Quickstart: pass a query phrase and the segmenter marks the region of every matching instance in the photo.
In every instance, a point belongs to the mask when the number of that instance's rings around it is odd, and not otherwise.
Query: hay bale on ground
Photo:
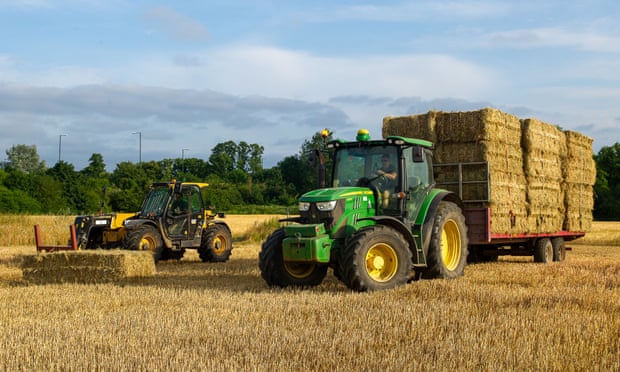
[[[112,282],[127,278],[153,276],[156,271],[154,261],[151,253],[147,251],[101,250],[91,251],[63,251],[25,256],[22,262],[23,279],[35,284],[58,283],[82,283],[87,284]]]

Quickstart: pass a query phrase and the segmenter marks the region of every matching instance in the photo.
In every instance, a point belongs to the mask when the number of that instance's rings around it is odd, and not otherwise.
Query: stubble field
[[[65,244],[71,218],[9,216],[0,218],[0,370],[193,370],[197,369],[270,371],[275,370],[382,370],[391,371],[414,370],[585,370],[620,370],[620,223],[594,223],[593,231],[578,243],[574,242],[565,262],[542,265],[523,257],[502,257],[499,262],[467,266],[464,277],[456,280],[422,280],[393,290],[370,293],[352,293],[330,273],[323,284],[311,290],[272,289],[265,286],[256,263],[261,244],[244,241],[249,232],[273,216],[227,216],[236,240],[230,262],[203,264],[192,250],[182,260],[158,263],[155,277],[94,285],[57,284],[35,285],[23,282],[20,266],[22,256],[35,252],[31,239],[33,221],[40,221],[48,244]]]

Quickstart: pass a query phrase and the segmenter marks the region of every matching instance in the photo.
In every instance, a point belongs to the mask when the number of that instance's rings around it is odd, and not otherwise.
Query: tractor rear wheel
[[[427,267],[421,275],[425,278],[437,278],[452,279],[463,275],[467,259],[468,249],[467,227],[465,223],[465,219],[461,210],[455,203],[449,202],[441,201],[435,214],[432,228],[430,242],[427,255]]]
[[[553,261],[554,255],[554,249],[551,240],[547,238],[543,238],[536,241],[534,249],[534,261],[540,263],[548,263]]]
[[[151,251],[155,262],[157,262],[161,259],[164,248],[160,234],[158,230],[153,225],[140,225],[137,229],[129,232],[125,240],[124,245],[125,248],[131,250],[147,250]]]
[[[348,241],[345,248],[342,252],[339,260],[341,279],[349,288],[358,291],[372,291],[392,288],[406,284],[411,275],[412,254],[407,243],[401,233],[387,226],[375,225],[361,230],[351,237]]]
[[[224,262],[228,260],[232,252],[232,236],[230,230],[224,224],[216,224],[211,226],[210,226],[203,232],[201,244],[198,250],[199,256],[203,262]]]
[[[285,237],[284,229],[281,228],[273,232],[265,241],[262,245],[261,251],[259,254],[259,267],[261,271],[261,275],[268,285],[273,286],[285,287],[292,286],[307,287],[320,285],[327,273],[328,266],[314,263],[296,262],[285,262],[283,258],[282,244]]]

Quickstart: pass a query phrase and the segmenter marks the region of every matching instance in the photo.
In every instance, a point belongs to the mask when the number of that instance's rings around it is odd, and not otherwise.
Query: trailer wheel
[[[465,219],[461,210],[456,204],[449,202],[441,201],[437,209],[432,228],[430,241],[427,258],[427,269],[422,273],[423,278],[437,278],[452,279],[463,275],[467,259],[468,249],[467,227],[465,223]]]
[[[554,249],[551,240],[547,238],[543,238],[536,241],[534,249],[534,261],[540,263],[548,263],[553,261],[554,255]]]
[[[556,237],[551,240],[551,242],[553,249],[553,261],[560,262],[565,260],[566,256],[566,248],[564,240],[562,237]]]
[[[158,230],[153,226],[144,224],[140,226],[136,229],[129,232],[124,243],[124,248],[131,250],[147,250],[151,251],[155,262],[158,262],[162,256],[164,248],[161,237]]]
[[[229,258],[232,252],[232,238],[230,230],[224,224],[214,224],[216,225],[209,226],[203,233],[200,247],[198,249],[199,256],[203,262],[226,262]]]
[[[285,235],[284,229],[280,228],[273,232],[265,241],[262,246],[259,256],[259,266],[262,278],[271,286],[286,287],[290,286],[303,287],[317,286],[321,283],[327,274],[328,266],[310,263],[285,262],[283,258],[282,245]]]
[[[358,291],[369,291],[393,288],[405,284],[411,276],[412,254],[402,234],[387,226],[376,225],[361,230],[351,237],[347,243],[346,247],[342,252],[339,260],[341,279],[349,288]]]

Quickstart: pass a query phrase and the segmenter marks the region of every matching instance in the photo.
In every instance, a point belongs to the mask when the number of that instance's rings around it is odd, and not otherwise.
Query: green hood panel
[[[309,192],[301,196],[299,200],[301,202],[318,202],[334,200],[351,198],[361,196],[371,196],[373,195],[372,191],[368,188],[364,187],[341,187],[337,188],[333,188],[317,189]]]

